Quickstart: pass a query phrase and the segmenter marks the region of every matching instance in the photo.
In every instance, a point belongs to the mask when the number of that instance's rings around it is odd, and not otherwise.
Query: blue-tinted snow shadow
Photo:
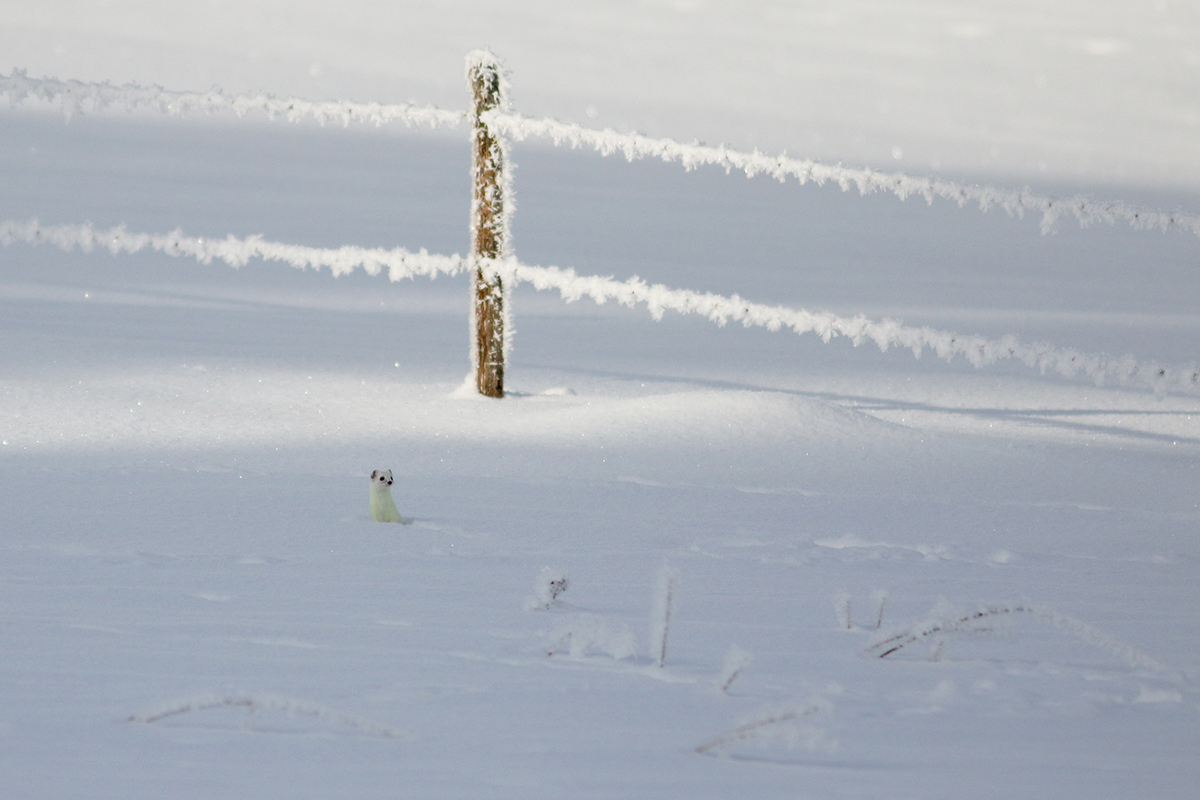
[[[909,771],[922,768],[918,765],[892,763],[864,760],[844,760],[772,757],[764,755],[753,755],[734,753],[710,753],[701,754],[711,758],[751,764],[762,764],[799,769],[815,769],[839,771]]]
[[[802,390],[764,384],[698,377],[606,370],[585,367],[571,368],[560,365],[526,364],[529,369],[543,369],[632,382],[689,386],[723,390],[778,393],[852,406],[861,411],[909,411],[1018,422],[1077,433],[1100,434],[1131,440],[1164,444],[1200,445],[1200,438],[1150,432],[1117,425],[1071,422],[1071,417],[1102,417],[1115,418],[1140,416],[1187,419],[1196,414],[1197,410],[1157,410],[1082,408],[1015,408],[950,406],[866,395]],[[1128,390],[1144,395],[1140,390]]]

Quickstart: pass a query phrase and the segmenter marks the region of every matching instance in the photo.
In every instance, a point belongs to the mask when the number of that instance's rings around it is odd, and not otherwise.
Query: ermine
[[[391,493],[391,487],[394,481],[391,470],[374,470],[371,475],[370,482],[370,510],[372,520],[379,522],[387,522],[402,523],[402,519],[394,503]]]

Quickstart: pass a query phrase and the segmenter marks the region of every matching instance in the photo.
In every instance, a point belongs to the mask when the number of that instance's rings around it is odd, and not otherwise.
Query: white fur
[[[390,470],[376,470],[371,473],[370,498],[371,519],[378,522],[387,522],[402,523],[402,519],[393,500],[390,487],[393,483],[393,478]]]

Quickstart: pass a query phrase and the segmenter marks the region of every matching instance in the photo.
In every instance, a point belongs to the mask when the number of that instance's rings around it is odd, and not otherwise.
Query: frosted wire
[[[1059,199],[1022,190],[962,184],[942,179],[824,164],[812,160],[741,151],[695,143],[687,144],[664,138],[653,138],[637,134],[623,134],[611,129],[595,130],[550,119],[532,119],[516,114],[492,113],[487,121],[491,126],[518,141],[530,138],[550,139],[555,145],[592,149],[603,155],[623,154],[629,161],[647,157],[680,163],[687,171],[707,164],[743,172],[749,177],[764,173],[782,182],[792,177],[802,184],[812,181],[820,185],[831,181],[847,191],[853,186],[863,195],[888,191],[903,199],[921,195],[930,205],[935,197],[955,201],[961,208],[971,202],[984,211],[996,206],[1003,209],[1011,216],[1023,217],[1027,212],[1040,214],[1043,234],[1052,231],[1061,217],[1073,216],[1083,228],[1098,222],[1126,222],[1136,229],[1167,229],[1175,226],[1200,236],[1200,215],[1141,208],[1116,201],[1096,201],[1083,196]]]
[[[226,95],[217,88],[206,92],[184,92],[167,90],[157,86],[146,87],[131,83],[119,86],[108,83],[91,83],[74,80],[40,79],[29,78],[23,70],[14,70],[10,76],[0,76],[0,96],[15,106],[33,99],[59,104],[67,115],[114,108],[124,108],[129,111],[141,109],[178,117],[193,113],[233,112],[239,116],[257,112],[272,118],[281,117],[293,122],[309,118],[323,124],[337,122],[347,126],[352,122],[373,124],[377,126],[398,122],[408,125],[451,126],[467,121],[465,112],[405,104],[360,103],[348,101],[313,101],[296,98],[276,98],[266,94]]]
[[[943,179],[824,164],[809,160],[732,149],[617,132],[611,129],[596,130],[547,118],[535,119],[498,109],[483,116],[486,123],[497,133],[519,140],[541,138],[576,148],[591,148],[604,155],[623,154],[628,160],[649,157],[682,164],[686,170],[709,164],[751,175],[766,174],[783,181],[793,177],[802,184],[834,182],[847,192],[853,186],[862,194],[890,192],[902,199],[918,194],[931,204],[935,196],[956,202],[960,207],[975,203],[983,212],[995,206],[1023,219],[1026,212],[1040,214],[1042,232],[1052,231],[1061,217],[1074,217],[1083,228],[1098,222],[1125,222],[1137,229],[1179,228],[1200,236],[1200,215],[1143,208],[1116,201],[1100,201],[1081,196],[1054,198],[1029,191],[963,184]],[[322,122],[367,122],[380,126],[394,122],[436,126],[456,125],[469,119],[467,112],[445,110],[430,106],[273,98],[266,94],[230,96],[217,89],[206,92],[182,92],[130,84],[121,85],[29,78],[24,70],[14,70],[10,76],[0,76],[0,95],[15,105],[34,99],[60,104],[68,115],[114,107],[149,110],[175,116],[198,112],[232,111],[240,116],[256,111],[291,121],[313,119]]]
[[[509,258],[495,260],[491,268],[510,284],[528,283],[538,290],[555,290],[569,303],[586,296],[600,305],[612,300],[631,308],[644,303],[653,318],[659,321],[667,311],[704,316],[722,327],[732,320],[745,326],[817,334],[826,344],[836,337],[848,337],[856,346],[870,340],[884,352],[893,346],[907,348],[918,358],[928,349],[946,361],[961,355],[977,368],[1013,358],[1044,373],[1053,371],[1067,378],[1086,376],[1101,385],[1105,380],[1162,391],[1200,392],[1200,369],[1195,365],[1169,366],[1137,360],[1130,356],[1115,358],[1042,343],[1024,344],[1014,334],[995,339],[903,324],[893,319],[874,320],[751,302],[737,295],[725,296],[649,284],[636,277],[623,281],[601,276],[579,276],[570,268],[530,266]],[[467,258],[403,250],[348,246],[326,249],[271,242],[260,237],[212,239],[189,237],[178,231],[167,234],[129,233],[123,226],[99,231],[89,224],[44,226],[36,220],[22,221],[0,221],[0,243],[54,244],[67,251],[77,247],[86,252],[103,247],[115,255],[150,249],[174,256],[190,256],[205,264],[218,259],[236,268],[253,258],[280,261],[300,269],[328,267],[336,277],[361,268],[373,276],[386,270],[391,281],[420,276],[453,275],[467,271]]]
[[[763,327],[773,331],[788,328],[798,334],[815,333],[827,343],[837,336],[848,337],[856,346],[870,340],[884,352],[893,346],[910,349],[918,359],[927,348],[946,361],[961,355],[977,368],[1014,358],[1043,372],[1052,371],[1070,379],[1083,375],[1099,384],[1114,379],[1123,385],[1145,386],[1158,391],[1176,390],[1194,392],[1200,390],[1200,370],[1194,365],[1179,367],[1135,360],[1132,356],[1114,358],[1041,343],[1025,344],[1012,334],[996,339],[961,335],[924,326],[908,326],[890,318],[875,322],[861,315],[850,318],[834,314],[750,302],[735,294],[730,297],[648,284],[636,277],[623,281],[597,276],[577,276],[572,269],[523,265],[513,260],[503,263],[500,273],[514,280],[531,284],[538,290],[555,289],[568,303],[586,295],[601,305],[611,299],[629,307],[644,303],[656,321],[668,310],[684,314],[697,313],[722,326],[731,320],[748,327]]]
[[[447,256],[430,254],[424,250],[414,253],[401,248],[390,249],[347,246],[334,249],[319,248],[265,241],[260,235],[239,239],[230,235],[223,239],[186,236],[179,230],[166,234],[130,233],[122,226],[99,231],[90,224],[43,226],[36,220],[0,222],[0,242],[6,246],[15,241],[33,245],[48,243],[69,251],[77,248],[87,253],[101,247],[113,254],[134,253],[147,249],[173,256],[189,256],[204,264],[219,260],[237,269],[255,258],[284,262],[298,269],[329,268],[334,276],[340,276],[361,268],[371,275],[378,275],[386,268],[391,281],[420,276],[435,277],[439,274],[457,274],[466,271],[467,260],[457,255]]]

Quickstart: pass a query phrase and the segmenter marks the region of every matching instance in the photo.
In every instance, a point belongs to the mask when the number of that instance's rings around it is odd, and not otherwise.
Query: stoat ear
[[[378,476],[378,470],[373,470],[370,477],[371,480],[375,480]]]

